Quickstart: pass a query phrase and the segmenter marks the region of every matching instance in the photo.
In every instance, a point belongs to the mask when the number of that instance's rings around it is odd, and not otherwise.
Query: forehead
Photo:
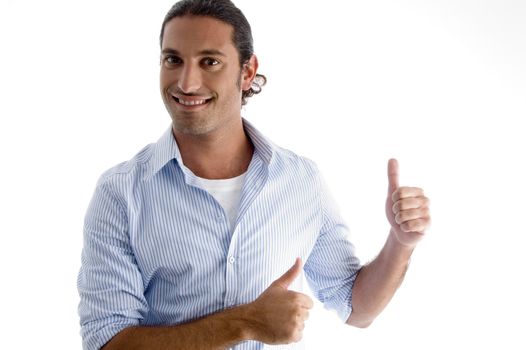
[[[238,54],[232,42],[233,27],[227,23],[223,22],[211,17],[199,16],[184,16],[182,17],[177,17],[171,20],[165,25],[162,44],[162,49],[168,48],[177,50],[182,53],[189,54],[200,51],[204,49],[214,49],[219,50],[227,54]]]

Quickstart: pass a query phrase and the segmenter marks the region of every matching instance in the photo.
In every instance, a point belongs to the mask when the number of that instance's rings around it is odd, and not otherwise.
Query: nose
[[[196,92],[200,89],[201,85],[201,73],[198,67],[194,67],[189,64],[182,66],[180,78],[179,76],[178,84],[177,84],[179,88],[182,92],[190,94]]]

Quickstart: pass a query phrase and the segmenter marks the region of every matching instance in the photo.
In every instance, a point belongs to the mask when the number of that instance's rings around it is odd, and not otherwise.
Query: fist
[[[267,344],[286,344],[294,342],[298,342],[302,338],[305,320],[308,318],[309,311],[313,306],[313,301],[306,295],[288,290],[289,285],[298,277],[301,271],[301,259],[298,258],[293,266],[278,279],[271,284],[255,301],[247,305],[248,309],[249,327],[253,334],[252,338]]]
[[[399,178],[398,167],[398,162],[394,159],[390,159],[388,165],[388,177],[389,183],[386,204],[386,212],[387,218],[392,228],[391,232],[395,235],[399,242],[405,246],[412,248],[422,239],[426,230],[430,223],[429,200],[425,195],[421,188],[413,187],[399,187],[398,178]]]

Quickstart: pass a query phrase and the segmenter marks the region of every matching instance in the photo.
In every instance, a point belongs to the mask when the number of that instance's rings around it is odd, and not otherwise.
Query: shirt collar
[[[275,150],[275,146],[264,136],[249,122],[244,118],[242,119],[243,123],[244,129],[254,146],[255,150],[261,157],[264,162],[269,165],[272,159]]]
[[[148,173],[146,178],[149,179],[155,175],[159,171],[170,161],[173,159],[177,160],[179,164],[183,164],[181,154],[172,131],[172,125],[169,127],[153,147],[153,153],[149,163]],[[256,152],[267,165],[270,165],[275,149],[275,146],[268,140],[249,122],[246,119],[242,118],[244,129],[254,146]]]

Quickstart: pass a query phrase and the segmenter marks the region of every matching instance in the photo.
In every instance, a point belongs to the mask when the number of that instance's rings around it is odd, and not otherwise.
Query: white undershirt
[[[197,177],[198,182],[200,187],[208,192],[216,199],[226,212],[231,229],[233,229],[237,215],[239,207],[240,196],[246,173],[245,173],[236,177],[227,179],[206,179]]]

